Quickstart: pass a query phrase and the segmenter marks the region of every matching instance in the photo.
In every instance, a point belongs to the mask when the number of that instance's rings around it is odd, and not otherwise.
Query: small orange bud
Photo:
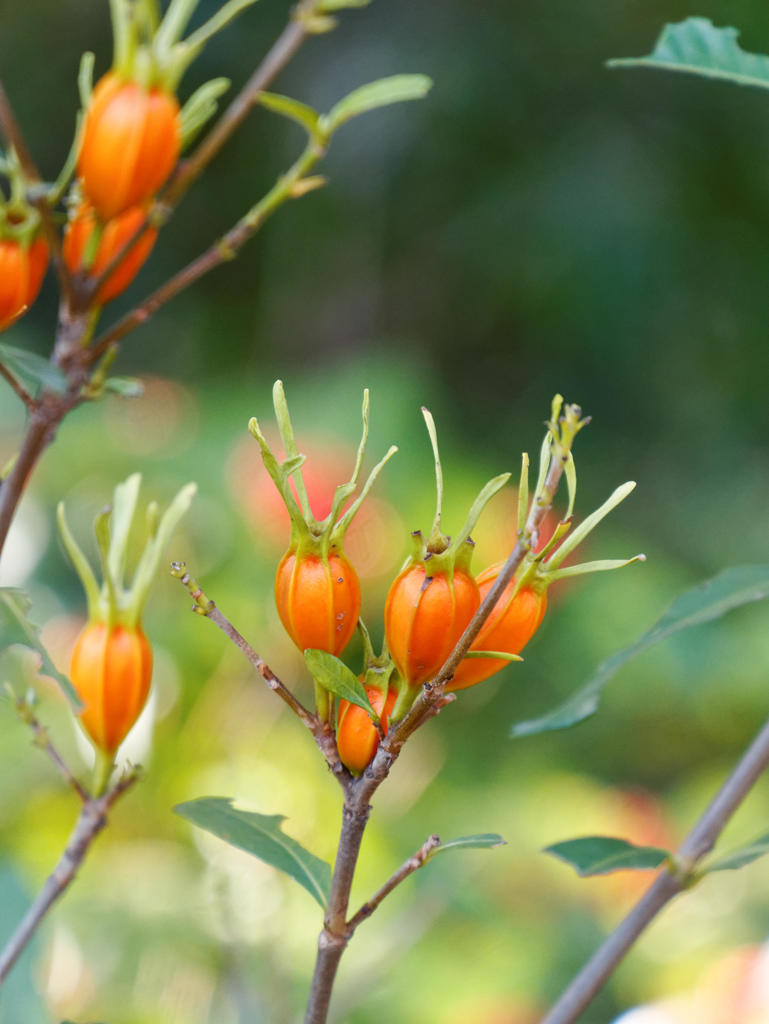
[[[534,634],[543,620],[547,606],[547,590],[524,586],[513,596],[516,583],[514,579],[504,591],[470,648],[479,651],[495,651],[511,654],[519,654]],[[447,692],[468,688],[488,678],[509,664],[502,659],[482,658],[463,659],[446,688]],[[494,584],[504,564],[500,562],[483,571],[477,578],[482,601]]]
[[[37,297],[47,268],[49,256],[48,246],[43,238],[39,237],[29,244],[15,239],[0,239],[0,331],[6,328],[25,312]]]
[[[110,627],[99,621],[86,624],[76,641],[72,656],[71,681],[84,706],[80,716],[83,726],[97,748],[109,756],[113,755],[135,723],[145,704],[149,690],[152,671],[152,649],[140,627],[127,628],[120,625]]]
[[[84,204],[67,226],[63,243],[63,256],[68,269],[74,273],[85,271],[95,277],[105,270],[139,229],[145,219],[146,211],[141,207],[135,206],[104,224],[92,266],[88,268],[83,267],[83,259],[94,231],[98,227],[96,214],[92,206]],[[99,289],[96,301],[103,304],[117,297],[131,284],[153,247],[157,237],[157,229],[147,226],[136,239],[121,261]]]
[[[337,735],[337,745],[341,761],[353,774],[360,775],[371,762],[379,745],[379,735],[368,713],[362,708],[342,699],[339,705]],[[375,686],[365,686],[366,692],[373,709],[379,716],[385,735],[388,729],[388,722],[397,698],[397,690],[391,689],[386,695]]]

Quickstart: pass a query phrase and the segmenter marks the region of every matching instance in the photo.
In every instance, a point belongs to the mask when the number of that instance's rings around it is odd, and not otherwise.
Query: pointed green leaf
[[[0,652],[11,645],[19,644],[32,649],[38,654],[41,660],[40,672],[56,680],[75,709],[83,707],[69,679],[58,671],[39,638],[39,627],[30,622],[28,615],[31,603],[25,592],[14,588],[0,588]]]
[[[547,847],[544,852],[549,853],[571,865],[581,877],[585,877],[606,874],[616,871],[629,869],[644,870],[659,868],[672,855],[667,851],[657,847],[638,846],[621,839],[602,836],[589,836],[557,843]]]
[[[430,860],[441,853],[452,850],[467,848],[476,848],[481,849],[490,848],[506,844],[506,840],[500,834],[489,833],[485,834],[478,834],[460,837],[442,843],[429,852],[424,861]]]
[[[235,808],[229,798],[207,797],[177,805],[173,810],[182,817],[230,844],[251,854],[292,877],[309,892],[324,909],[327,905],[331,878],[331,869],[329,864],[313,855],[297,842],[282,831],[281,825],[286,817],[281,815],[264,815]]]
[[[432,86],[431,80],[426,76],[418,74],[405,74],[384,78],[356,89],[338,102],[326,116],[321,119],[323,129],[329,136],[343,124],[355,117],[372,110],[400,102],[421,99],[427,94]]]
[[[105,390],[126,398],[137,398],[142,396],[144,392],[144,387],[142,382],[138,378],[122,377],[108,377],[104,382],[103,386]]]
[[[67,389],[67,379],[60,369],[37,354],[3,343],[0,346],[0,360],[12,374],[20,378],[26,383],[49,391],[57,394],[63,394]]]
[[[727,870],[736,870],[748,864],[769,853],[769,833],[766,833],[745,846],[735,850],[721,858],[706,865],[705,873]]]
[[[727,81],[741,85],[769,88],[769,57],[742,51],[737,42],[739,31],[732,27],[716,28],[707,18],[691,17],[679,23],[669,24],[665,26],[651,54],[645,57],[616,59],[608,62],[608,67],[642,67],[688,73]]]
[[[378,717],[370,703],[363,685],[349,668],[338,658],[325,651],[316,649],[307,649],[304,654],[308,669],[317,683],[327,690],[367,711],[374,720]]]
[[[614,674],[627,662],[653,645],[682,630],[720,618],[732,609],[769,597],[769,565],[749,565],[726,569],[708,581],[686,591],[678,597],[654,626],[632,645],[612,655],[600,664],[591,680],[575,694],[556,709],[539,718],[518,723],[512,729],[513,736],[531,735],[545,731],[567,728],[591,716],[597,709],[602,691]]]
[[[348,8],[359,8],[367,6],[371,0],[321,0],[318,10],[325,13],[332,12]]]
[[[319,118],[319,113],[306,104],[286,96],[265,92],[261,92],[258,97],[259,104],[272,111],[292,120],[302,126],[313,137],[317,131]]]
[[[520,655],[507,652],[480,650],[469,650],[465,655],[466,658],[493,658],[510,662],[521,662],[524,660]]]

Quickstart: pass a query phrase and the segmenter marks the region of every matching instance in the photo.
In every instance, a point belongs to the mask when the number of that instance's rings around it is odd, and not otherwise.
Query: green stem
[[[104,794],[107,789],[111,776],[115,766],[113,756],[101,750],[97,750],[94,769],[93,784],[93,795],[98,798]]]

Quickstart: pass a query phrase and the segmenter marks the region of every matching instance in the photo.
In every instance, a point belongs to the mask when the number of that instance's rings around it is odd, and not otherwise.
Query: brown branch
[[[123,777],[101,797],[90,797],[85,802],[63,853],[39,894],[0,954],[0,986],[5,979],[55,901],[61,897],[74,879],[84,860],[93,841],[106,825],[108,812],[118,798],[132,786],[139,776],[134,772]]]
[[[214,622],[236,646],[261,676],[267,685],[293,712],[310,732],[333,774],[344,784],[351,776],[340,760],[334,736],[327,725],[305,707],[271,669],[264,660],[204,593],[195,580],[187,571],[184,562],[172,562],[171,574],[185,586],[195,602],[193,610]]]
[[[664,870],[636,905],[575,977],[540,1024],[573,1024],[592,1001],[629,950],[664,906],[696,880],[695,867],[711,851],[724,828],[769,764],[769,721],[767,721],[724,784],[684,841],[676,855],[673,869]]]
[[[4,378],[24,404],[28,410],[32,411],[37,405],[35,400],[17,379],[1,361],[0,363],[0,375]]]
[[[90,795],[75,776],[52,742],[47,730],[39,721],[26,701],[19,699],[16,703],[17,711],[22,720],[29,726],[33,734],[35,745],[47,753],[65,782],[73,789],[84,804],[90,800]]]
[[[53,437],[58,421],[46,407],[40,406],[33,411],[28,421],[27,428],[21,447],[12,469],[0,488],[0,552],[2,551],[18,502],[26,484],[28,477],[40,456]]]
[[[301,0],[286,27],[238,94],[198,145],[192,155],[181,162],[162,196],[163,204],[169,207],[176,206],[181,198],[223,147],[256,104],[259,94],[264,91],[283,69],[307,38],[309,34],[305,26],[307,17],[311,17],[318,5],[316,0]]]
[[[348,931],[351,935],[360,923],[372,915],[386,897],[402,882],[426,863],[431,853],[441,845],[440,837],[434,834],[429,837],[425,842],[375,894],[365,903],[360,908],[347,924]]]
[[[60,236],[54,222],[42,179],[27,144],[4,87],[0,81],[0,125],[8,141],[16,153],[27,181],[30,186],[28,200],[39,213],[42,227],[48,243],[52,260],[57,276],[61,292],[70,306],[74,296],[72,279],[63,259]]]
[[[276,183],[266,196],[207,250],[169,279],[140,304],[98,338],[90,352],[93,360],[97,359],[111,346],[149,319],[170,301],[216,267],[233,259],[246,242],[257,232],[272,213],[285,201],[293,197],[293,188],[324,154],[324,150],[317,142],[311,142],[297,161]]]

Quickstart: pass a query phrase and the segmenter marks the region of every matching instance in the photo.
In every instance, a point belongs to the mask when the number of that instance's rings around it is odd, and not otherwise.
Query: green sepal
[[[544,570],[549,571],[555,570],[564,560],[589,534],[598,524],[604,518],[628,496],[634,489],[637,484],[633,481],[628,481],[617,488],[604,503],[581,523],[543,564]]]
[[[386,641],[383,641],[381,653],[377,655],[374,651],[369,632],[363,621],[360,617],[356,626],[363,642],[363,687],[374,688],[386,697],[391,687],[391,681],[396,673],[395,666],[387,647]]]
[[[519,655],[506,652],[479,650],[468,650],[464,657],[467,658],[490,658],[512,662],[522,662],[524,659]]]
[[[145,88],[156,86],[175,92],[183,75],[210,39],[246,9],[254,4],[257,0],[226,0],[212,16],[185,39],[182,38],[200,0],[171,0],[161,20],[157,0],[110,0],[114,45],[113,71],[123,79],[135,81]]]
[[[219,77],[211,80],[200,86],[189,98],[181,109],[181,127],[182,151],[186,149],[194,139],[205,124],[216,114],[218,107],[218,101],[231,85],[230,80],[224,77]]]
[[[432,447],[436,482],[436,511],[430,535],[426,543],[420,530],[412,532],[413,549],[411,557],[406,561],[406,566],[424,564],[428,575],[445,574],[449,580],[453,580],[454,572],[458,569],[469,571],[474,544],[470,536],[488,502],[510,479],[511,473],[501,474],[488,481],[481,490],[472,504],[464,524],[456,536],[452,538],[442,532],[443,476],[434,420],[429,410],[422,406],[422,411]]]
[[[87,599],[89,619],[113,625],[120,624],[130,628],[137,626],[164,548],[181,518],[187,510],[197,489],[195,484],[188,484],[179,491],[161,517],[156,503],[150,503],[145,514],[144,532],[146,540],[131,583],[127,586],[124,581],[129,537],[135,526],[138,497],[141,480],[140,474],[134,474],[115,488],[112,504],[97,515],[94,528],[102,565],[103,582],[100,587],[90,563],[69,529],[63,503],[59,503],[57,517],[62,542],[83,584]]]
[[[357,497],[344,514],[340,514],[345,503],[357,488],[368,438],[369,392],[364,389],[362,411],[362,434],[351,479],[336,488],[330,513],[322,520],[316,519],[312,512],[301,470],[306,457],[298,452],[282,381],[277,380],[273,388],[273,406],[286,457],[281,463],[271,449],[256,418],[252,417],[248,425],[250,432],[259,443],[264,465],[283,500],[289,514],[291,526],[289,550],[302,554],[312,554],[327,561],[331,551],[342,552],[345,533],[384,465],[398,449],[393,445],[372,470]],[[289,484],[292,477],[296,488],[297,500]]]

